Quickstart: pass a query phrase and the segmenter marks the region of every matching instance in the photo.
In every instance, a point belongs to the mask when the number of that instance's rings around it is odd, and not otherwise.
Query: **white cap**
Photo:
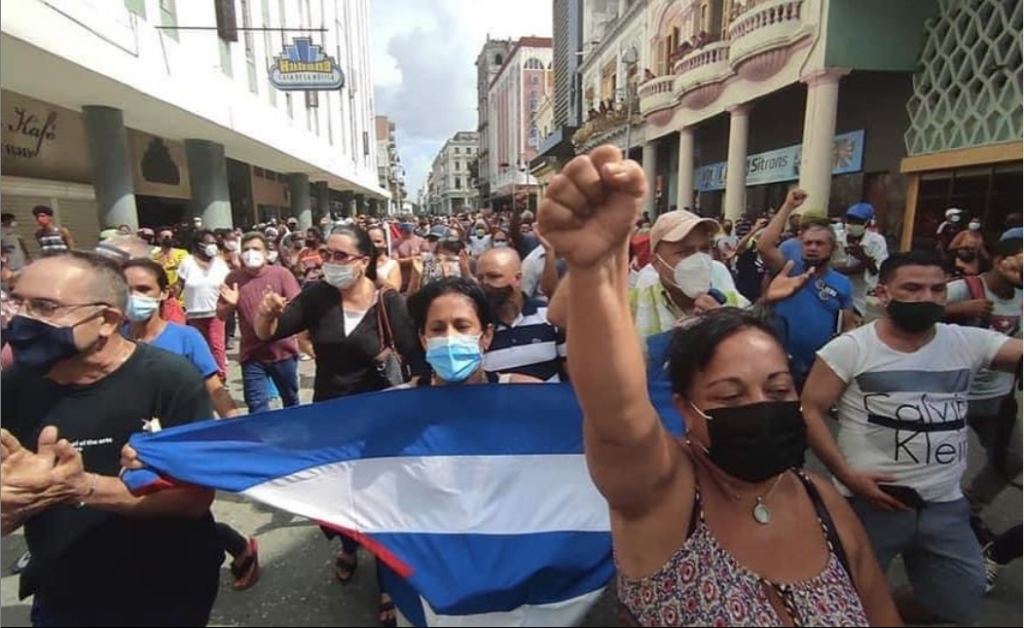
[[[946,210],[945,215],[946,218],[950,218],[954,215],[964,213],[964,210],[959,208],[950,208]]]

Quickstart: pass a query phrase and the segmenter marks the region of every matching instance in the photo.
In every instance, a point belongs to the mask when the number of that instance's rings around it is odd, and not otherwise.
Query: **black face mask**
[[[504,305],[512,298],[514,291],[514,287],[510,285],[499,288],[484,287],[484,291],[487,297],[487,299],[492,308],[496,310]]]
[[[806,428],[798,400],[781,402],[764,402],[735,407],[718,408],[704,412],[698,411],[706,417],[711,443],[708,453],[711,461],[726,473],[741,480],[752,483],[763,482],[789,469],[803,467],[807,445]]]
[[[169,248],[172,246],[173,242],[172,238],[168,237],[165,237],[160,240],[160,245],[165,248]]]
[[[827,258],[818,260],[814,260],[808,259],[805,256],[802,260],[804,264],[807,269],[817,269],[824,266],[828,265],[831,259]]]
[[[886,307],[888,313],[894,325],[901,330],[910,333],[921,333],[931,328],[943,318],[945,309],[943,305],[931,301],[917,302],[911,302],[892,299]]]
[[[975,251],[970,249],[959,249],[956,254],[958,259],[964,262],[970,263],[975,261],[977,256]]]

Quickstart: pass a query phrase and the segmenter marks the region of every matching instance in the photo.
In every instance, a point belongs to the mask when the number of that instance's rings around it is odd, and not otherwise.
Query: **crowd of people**
[[[117,477],[121,468],[140,464],[126,441],[134,431],[244,414],[232,395],[229,356],[241,366],[241,397],[249,414],[299,404],[299,361],[314,360],[313,403],[375,391],[425,386],[571,382],[583,410],[587,460],[594,483],[608,502],[623,616],[633,625],[891,625],[927,619],[970,623],[1003,564],[1021,555],[1021,527],[996,536],[984,523],[984,510],[1022,469],[1019,413],[1022,240],[1019,226],[988,242],[940,228],[940,250],[891,253],[869,203],[855,203],[837,220],[803,206],[807,195],[795,188],[772,215],[733,223],[674,209],[652,219],[640,211],[649,188],[641,169],[610,146],[573,159],[552,181],[537,213],[499,214],[486,210],[437,217],[327,218],[303,230],[294,216],[241,229],[205,229],[200,219],[182,226],[105,231],[95,249],[83,253],[46,207],[37,207],[39,255],[33,260],[10,215],[3,216],[3,534],[24,528],[30,552],[21,576],[22,594],[33,595],[34,625],[205,625],[217,594],[219,566],[228,553],[236,590],[257,584],[258,542],[211,518],[212,492],[193,486],[133,497]],[[648,385],[666,381],[687,430],[683,442],[666,432],[648,397]],[[984,470],[961,490],[967,466],[967,428],[975,429],[987,451]],[[333,566],[338,581],[351,582],[359,563],[358,543],[344,536]],[[893,596],[884,572],[896,555],[903,556],[912,592]],[[809,447],[833,475],[832,483],[802,469]],[[394,603],[381,587],[380,623],[395,625]],[[961,251],[974,247],[984,263],[966,268]]]

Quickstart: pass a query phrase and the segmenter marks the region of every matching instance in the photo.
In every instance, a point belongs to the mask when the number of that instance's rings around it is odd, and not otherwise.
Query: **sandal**
[[[246,553],[234,560],[230,566],[230,570],[234,578],[233,588],[237,591],[247,590],[257,583],[259,579],[258,543],[254,537],[249,537],[248,542],[248,547]]]
[[[393,600],[386,593],[381,595],[378,616],[379,625],[386,628],[394,628],[397,624],[397,613]]]
[[[358,555],[355,553],[350,553],[343,550],[337,554],[335,561],[335,575],[337,580],[343,584],[347,584],[353,579],[358,566]]]

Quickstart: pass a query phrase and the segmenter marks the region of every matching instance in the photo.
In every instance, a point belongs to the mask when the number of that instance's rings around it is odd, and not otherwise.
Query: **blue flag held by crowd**
[[[171,484],[192,484],[236,493],[319,522],[357,539],[385,563],[384,580],[402,615],[415,625],[572,625],[579,621],[613,575],[607,505],[591,483],[583,453],[581,412],[569,384],[424,387],[361,395],[225,421],[210,421],[132,437],[131,443],[148,468],[127,473],[124,480],[136,494]],[[651,395],[671,432],[683,431],[666,387],[657,387]]]

